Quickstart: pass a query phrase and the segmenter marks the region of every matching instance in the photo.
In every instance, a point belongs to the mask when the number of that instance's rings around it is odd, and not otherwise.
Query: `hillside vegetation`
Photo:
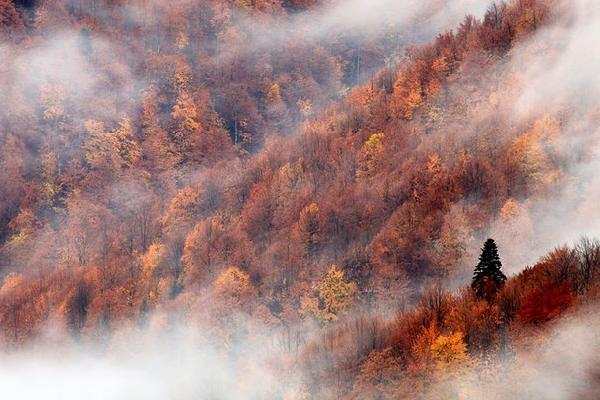
[[[182,0],[177,2],[56,0],[28,2],[0,0],[0,339],[4,350],[17,352],[39,342],[100,343],[107,352],[127,335],[167,332],[180,325],[195,327],[221,355],[251,359],[246,347],[266,343],[268,369],[276,371],[277,384],[266,384],[254,398],[309,399],[474,398],[549,398],[527,380],[547,377],[523,360],[547,360],[562,323],[598,327],[595,319],[600,288],[600,243],[588,237],[566,246],[547,232],[563,223],[559,214],[547,216],[561,204],[587,222],[597,217],[586,196],[582,165],[594,165],[600,115],[597,102],[568,98],[546,107],[529,97],[529,69],[542,55],[562,55],[560,45],[543,41],[545,32],[579,23],[575,11],[556,0],[521,0],[491,4],[481,18],[468,15],[455,28],[432,36],[426,24],[449,7],[449,1],[431,1],[431,8],[358,32],[348,32],[320,18],[335,2],[303,1]],[[506,279],[477,291],[469,287],[482,244],[489,237],[495,238]],[[599,365],[594,358],[590,380],[564,383],[571,398],[594,398]],[[509,380],[529,386],[520,391]],[[327,28],[317,32],[312,20]]]

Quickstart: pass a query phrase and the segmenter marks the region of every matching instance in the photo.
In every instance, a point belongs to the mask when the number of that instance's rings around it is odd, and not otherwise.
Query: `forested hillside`
[[[186,0],[173,1],[0,0],[0,343],[4,355],[22,368],[22,375],[0,366],[0,393],[14,399],[38,348],[73,353],[73,365],[90,357],[105,361],[97,369],[143,371],[140,383],[115,384],[115,395],[106,394],[106,385],[91,382],[56,397],[71,399],[88,392],[105,398],[342,399],[453,398],[526,398],[591,399],[598,395],[600,362],[596,354],[600,287],[600,243],[596,241],[598,213],[597,145],[599,133],[600,55],[594,45],[600,28],[600,11],[593,0],[443,1],[364,1]],[[159,385],[154,395],[137,390],[148,382]],[[162,369],[170,363],[182,365],[177,372]]]

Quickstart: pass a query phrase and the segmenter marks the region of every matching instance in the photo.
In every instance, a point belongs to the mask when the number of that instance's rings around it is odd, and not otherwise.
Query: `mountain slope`
[[[525,381],[531,370],[546,369],[563,350],[552,339],[561,332],[594,329],[598,290],[598,243],[583,239],[575,249],[559,247],[527,269],[551,248],[573,238],[561,215],[593,230],[596,207],[589,199],[595,188],[594,172],[599,112],[593,93],[582,101],[567,79],[559,98],[541,98],[548,58],[560,66],[572,43],[545,40],[589,23],[578,10],[561,2],[537,0],[491,5],[481,20],[467,15],[456,29],[438,35],[428,44],[405,48],[405,42],[427,36],[428,29],[416,28],[399,40],[397,31],[408,21],[434,21],[450,7],[443,1],[376,27],[359,39],[328,18],[339,3],[184,1],[170,8],[154,2],[93,6],[83,2],[39,2],[29,12],[23,4],[0,3],[0,27],[11,26],[0,52],[9,62],[2,66],[1,121],[1,250],[0,325],[3,347],[21,352],[36,346],[66,348],[89,345],[113,363],[125,358],[135,369],[164,350],[170,362],[190,350],[184,381],[198,363],[215,363],[215,374],[240,386],[210,395],[234,398],[433,398],[449,396],[543,397],[548,394],[533,386],[515,395],[507,380]],[[505,271],[512,276],[496,295],[483,301],[466,289],[482,242],[490,236],[497,240]],[[557,397],[590,398],[598,382],[573,375],[573,382],[561,382]],[[179,380],[160,368],[151,373],[165,374],[166,396],[193,398],[202,387],[172,389]],[[592,356],[577,374],[593,374],[597,364]],[[312,32],[312,17],[330,28]],[[536,343],[552,344],[547,354],[534,349]],[[205,370],[201,380],[223,382]],[[595,346],[594,339],[585,335],[585,346]],[[129,345],[140,355],[129,358]]]

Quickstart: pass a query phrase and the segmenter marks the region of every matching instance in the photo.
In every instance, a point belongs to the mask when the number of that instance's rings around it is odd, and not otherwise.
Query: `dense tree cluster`
[[[539,25],[546,11],[541,1],[491,7],[482,22],[468,16],[456,31],[439,35],[431,45],[408,49],[404,63],[378,71],[371,80],[313,118],[306,113],[300,134],[292,138],[269,135],[263,150],[251,155],[243,143],[246,133],[267,132],[266,122],[289,124],[277,115],[244,105],[270,100],[285,115],[298,100],[314,102],[323,94],[290,96],[288,83],[255,79],[257,73],[241,70],[256,63],[259,52],[210,68],[220,52],[233,51],[240,18],[259,18],[266,11],[224,2],[186,3],[169,11],[156,4],[144,6],[144,21],[126,21],[121,14],[81,15],[90,8],[82,3],[72,7],[42,1],[26,35],[35,36],[59,21],[45,21],[42,16],[62,17],[89,29],[77,39],[75,54],[85,70],[102,78],[91,83],[96,101],[82,101],[81,94],[59,84],[50,76],[34,80],[15,79],[22,87],[3,82],[16,99],[3,98],[2,131],[2,258],[4,275],[13,274],[21,291],[31,291],[26,305],[16,295],[2,298],[16,308],[40,302],[22,330],[29,331],[60,310],[71,309],[72,298],[84,288],[89,299],[82,325],[96,326],[101,320],[124,321],[170,301],[177,304],[207,288],[226,268],[235,267],[248,274],[254,290],[276,319],[286,319],[281,310],[302,310],[301,304],[333,263],[356,288],[355,305],[391,311],[414,302],[417,294],[413,285],[464,279],[470,273],[465,258],[478,239],[488,235],[493,221],[501,217],[509,221],[527,198],[542,195],[557,187],[554,177],[566,173],[555,144],[561,133],[560,121],[548,115],[534,116],[529,126],[510,126],[508,105],[481,102],[480,97],[507,98],[511,93],[489,93],[505,75],[488,73],[496,68],[490,60],[507,52],[505,45],[537,27],[533,23],[524,28],[521,15],[535,13]],[[122,44],[125,65],[111,65],[96,36],[118,34],[122,29],[131,40]],[[323,89],[332,70],[326,53],[310,58],[323,67],[316,69],[306,59],[299,74],[316,77]],[[141,72],[151,84],[135,94],[136,82],[127,82],[126,65]],[[278,60],[282,73],[288,73],[298,52],[283,52]],[[332,319],[332,305],[318,304],[317,309]],[[242,87],[238,84],[264,86],[266,93]],[[19,46],[12,46],[11,60],[19,60]],[[111,108],[122,111],[122,116],[113,121]],[[278,76],[271,58],[270,77]],[[49,282],[59,282],[48,293]],[[120,8],[102,7],[118,13]]]
[[[479,244],[487,237],[533,243],[530,203],[562,188],[569,179],[569,160],[587,158],[591,149],[575,144],[567,155],[558,148],[567,139],[563,125],[578,117],[573,109],[512,119],[512,102],[522,88],[518,73],[503,67],[514,46],[551,19],[552,0],[522,0],[492,5],[481,20],[467,16],[457,29],[440,34],[428,45],[405,48],[392,26],[358,40],[332,34],[302,46],[303,31],[280,32],[295,15],[310,14],[320,1],[210,1],[155,2],[40,1],[30,5],[0,0],[1,57],[0,69],[0,179],[0,337],[4,347],[19,346],[40,336],[49,322],[77,340],[91,340],[134,329],[161,330],[180,319],[198,323],[227,350],[268,326],[295,364],[304,366],[306,384],[313,398],[401,398],[410,393],[424,393],[460,371],[486,368],[480,360],[504,354],[527,328],[542,326],[578,303],[595,301],[599,293],[600,245],[586,238],[574,248],[559,248],[509,280],[499,271],[499,259],[487,242],[473,291],[449,292],[468,283]],[[64,73],[56,69],[53,46],[59,46],[67,60]],[[76,34],[55,35],[55,26],[67,27]],[[518,260],[518,249],[502,248],[503,254]]]

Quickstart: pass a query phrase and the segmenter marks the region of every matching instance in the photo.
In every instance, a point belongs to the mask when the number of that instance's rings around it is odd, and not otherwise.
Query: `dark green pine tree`
[[[502,286],[507,279],[501,269],[502,265],[498,253],[497,245],[492,238],[486,240],[481,254],[479,258],[479,262],[475,268],[471,286],[475,293],[480,298],[485,298],[489,301],[494,296],[498,288]]]

